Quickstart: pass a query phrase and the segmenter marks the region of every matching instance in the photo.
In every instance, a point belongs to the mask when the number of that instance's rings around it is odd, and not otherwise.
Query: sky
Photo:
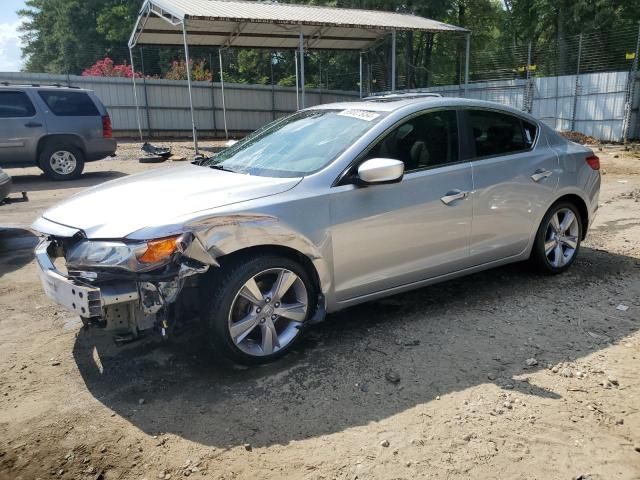
[[[24,7],[24,0],[2,0],[2,9],[0,9],[0,72],[17,71],[21,69],[23,62],[21,57],[20,42],[18,28],[20,24],[20,19],[15,12]]]

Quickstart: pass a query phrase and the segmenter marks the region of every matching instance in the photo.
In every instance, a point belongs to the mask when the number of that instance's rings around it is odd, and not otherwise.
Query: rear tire
[[[301,338],[307,322],[313,314],[317,299],[317,294],[306,270],[298,263],[286,257],[270,255],[252,258],[246,257],[239,259],[233,264],[215,270],[206,278],[202,288],[205,309],[202,316],[205,324],[207,345],[214,353],[234,362],[245,365],[255,365],[271,362],[285,355],[297,345]]]
[[[573,203],[564,201],[554,204],[546,213],[537,232],[530,259],[534,267],[540,272],[546,274],[560,274],[569,269],[578,255],[583,234],[582,229],[582,220],[579,210]]]
[[[51,144],[46,146],[42,151],[39,158],[39,165],[47,177],[53,180],[73,180],[79,178],[83,171],[85,163],[85,155],[78,147],[61,144]]]

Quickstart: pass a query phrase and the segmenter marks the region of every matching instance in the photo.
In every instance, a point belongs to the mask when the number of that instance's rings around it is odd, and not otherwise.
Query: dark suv
[[[76,179],[82,174],[85,162],[99,160],[115,153],[117,145],[112,136],[111,120],[105,107],[92,91],[69,87],[32,85],[28,86],[0,83],[0,167],[26,167],[36,165],[41,168],[48,177],[55,180]]]

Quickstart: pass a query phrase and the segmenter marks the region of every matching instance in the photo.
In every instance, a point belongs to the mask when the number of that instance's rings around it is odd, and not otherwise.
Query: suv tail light
[[[113,132],[111,120],[109,115],[102,116],[103,137],[106,138],[112,138],[113,136]]]
[[[598,156],[594,155],[589,155],[591,156],[586,157],[585,162],[594,170],[599,170],[600,168],[600,160]]]

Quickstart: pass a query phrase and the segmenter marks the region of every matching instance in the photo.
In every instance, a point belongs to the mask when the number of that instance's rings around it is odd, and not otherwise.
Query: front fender
[[[215,259],[247,248],[263,246],[277,246],[290,248],[306,256],[313,264],[317,272],[322,293],[326,296],[331,291],[331,277],[326,255],[321,252],[331,252],[330,236],[326,233],[314,242],[305,235],[295,230],[277,217],[267,214],[245,213],[214,216],[186,226],[191,231],[209,254]]]

